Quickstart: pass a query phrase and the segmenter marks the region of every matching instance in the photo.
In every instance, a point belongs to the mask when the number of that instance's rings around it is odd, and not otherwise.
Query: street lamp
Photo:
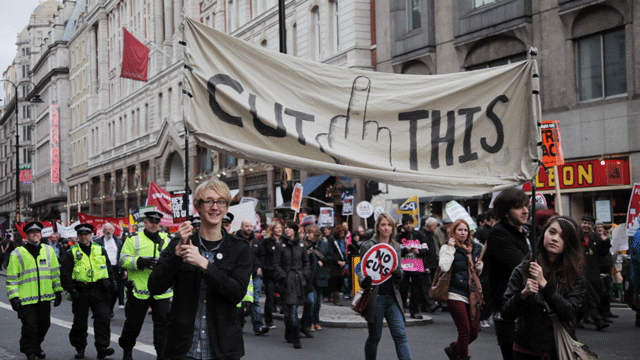
[[[0,82],[7,82],[14,86],[14,94],[16,121],[16,145],[15,143],[16,153],[15,157],[16,159],[16,218],[16,223],[20,222],[20,188],[19,173],[20,171],[19,162],[19,112],[18,89],[20,85],[25,84],[33,84],[35,89],[36,84],[28,80],[24,80],[16,84],[10,80],[0,79]],[[36,93],[30,101],[32,103],[42,103],[44,102],[38,94]]]

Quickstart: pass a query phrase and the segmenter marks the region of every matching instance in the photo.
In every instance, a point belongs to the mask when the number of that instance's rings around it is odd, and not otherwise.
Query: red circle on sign
[[[372,280],[372,285],[379,285],[389,279],[393,270],[395,270],[398,264],[398,256],[392,246],[384,243],[381,243],[374,246],[367,251],[363,257],[361,264],[362,271],[364,276],[370,276]]]

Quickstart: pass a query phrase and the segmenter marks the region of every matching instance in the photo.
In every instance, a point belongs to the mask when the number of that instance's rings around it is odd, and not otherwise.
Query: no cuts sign
[[[363,273],[365,277],[370,275],[373,285],[377,285],[383,283],[390,278],[393,270],[397,267],[398,261],[397,255],[394,248],[387,244],[381,243],[374,246],[365,253],[361,263]]]

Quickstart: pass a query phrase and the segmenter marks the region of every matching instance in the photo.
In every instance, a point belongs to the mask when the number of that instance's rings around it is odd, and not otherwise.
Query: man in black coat
[[[599,261],[600,257],[605,256],[609,254],[609,248],[604,246],[602,241],[593,231],[595,220],[594,216],[586,215],[582,217],[581,230],[582,228],[582,239],[585,258],[585,275],[587,282],[587,290],[585,294],[582,311],[578,314],[576,327],[580,328],[584,327],[583,321],[593,323],[599,332],[610,325],[605,320],[606,312],[603,304],[602,297],[609,296],[604,290],[604,285],[602,281]]]
[[[402,246],[401,255],[402,259],[416,259],[422,262],[423,268],[424,266],[424,261],[429,251],[425,245],[425,241],[421,234],[414,229],[413,216],[406,214],[402,218],[402,226],[395,240]],[[418,319],[424,318],[419,314],[420,304],[427,304],[428,301],[425,295],[423,284],[428,281],[428,274],[425,267],[422,271],[409,271],[405,270],[405,275],[402,282],[400,291],[404,302],[406,302],[407,293],[410,287],[410,293],[409,306],[411,318]],[[408,246],[408,241],[416,241],[420,244],[417,246]]]
[[[194,194],[194,205],[201,217],[201,227],[199,232],[194,232],[190,221],[185,221],[179,228],[179,237],[174,239],[164,251],[149,278],[149,290],[151,295],[162,294],[171,286],[175,290],[171,308],[169,329],[161,359],[182,359],[186,357],[233,360],[240,359],[244,354],[244,346],[237,305],[245,296],[251,275],[251,254],[248,242],[226,232],[222,227],[222,218],[226,214],[231,197],[227,184],[217,180],[207,180],[197,187]]]
[[[485,245],[487,241],[490,231],[495,222],[494,217],[493,209],[489,209],[486,213],[478,215],[478,220],[481,215],[484,217],[484,222],[478,229],[475,234],[475,238],[482,244]]]
[[[528,232],[524,225],[528,223],[529,211],[529,198],[521,189],[511,188],[501,192],[494,201],[494,212],[498,223],[491,228],[486,245],[485,256],[485,267],[483,271],[489,271],[491,291],[491,305],[493,309],[497,340],[504,360],[511,360],[513,356],[513,348],[515,325],[514,321],[504,321],[500,313],[504,300],[503,296],[506,290],[511,273],[530,251],[530,246],[528,238]]]
[[[423,238],[427,247],[426,254],[423,259],[426,274],[425,278],[425,282],[423,282],[423,289],[427,302],[426,304],[423,304],[423,311],[433,313],[442,306],[439,303],[433,300],[429,295],[429,291],[436,271],[438,266],[439,256],[436,250],[435,242],[433,237],[434,233],[438,226],[438,223],[436,219],[432,217],[426,217],[423,221],[422,225],[419,231]]]
[[[256,335],[263,335],[269,331],[269,327],[265,326],[262,321],[259,300],[262,288],[263,280],[262,270],[265,254],[265,252],[261,242],[255,237],[253,230],[253,226],[250,219],[243,219],[241,223],[241,228],[234,234],[250,243],[252,254],[252,270],[253,292],[254,301],[251,307],[251,315],[253,330]],[[243,323],[244,316],[241,319],[241,323]]]
[[[113,317],[113,311],[116,301],[118,301],[121,309],[124,309],[124,289],[126,273],[119,265],[120,252],[124,242],[114,234],[115,229],[113,225],[109,223],[105,223],[102,227],[103,236],[97,238],[95,242],[102,246],[107,251],[108,257],[115,275],[116,277],[117,291],[111,298],[111,317]]]

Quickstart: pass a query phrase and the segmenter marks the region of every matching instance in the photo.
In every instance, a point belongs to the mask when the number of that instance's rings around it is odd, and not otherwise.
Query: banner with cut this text
[[[538,170],[540,129],[537,125],[541,118],[538,69],[535,59],[483,70],[426,76],[385,73],[333,66],[274,52],[224,34],[190,19],[185,20],[185,69],[186,89],[193,97],[186,98],[185,124],[199,145],[236,154],[244,158],[312,172],[369,179],[405,187],[424,189],[436,193],[467,196],[505,189],[531,180]]]

